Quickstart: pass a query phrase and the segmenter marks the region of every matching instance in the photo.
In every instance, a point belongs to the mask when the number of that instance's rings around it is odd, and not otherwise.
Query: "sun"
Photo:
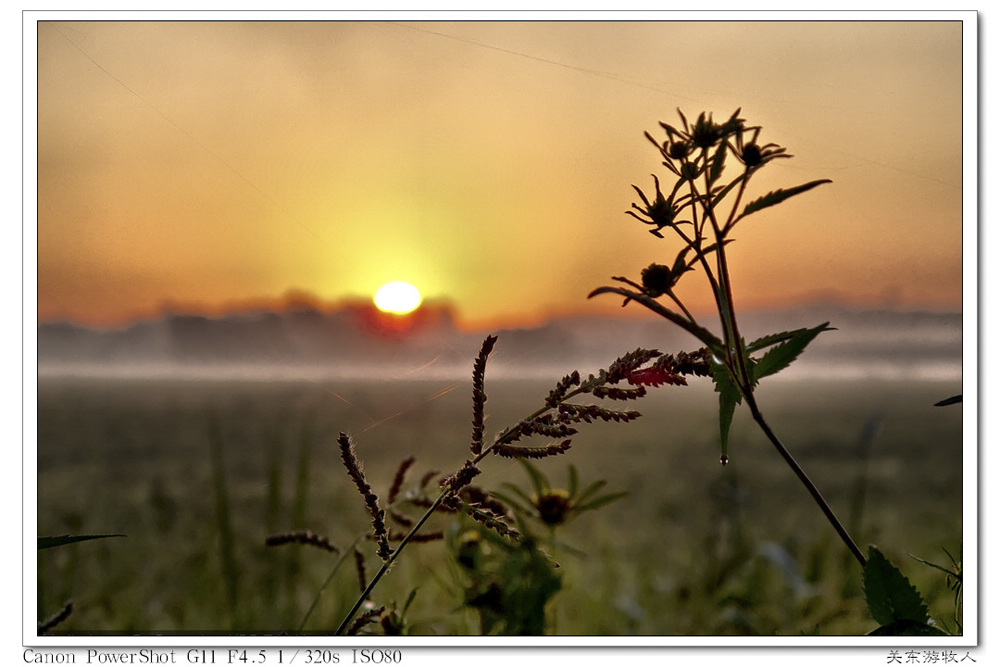
[[[376,306],[381,311],[400,315],[409,313],[418,308],[422,300],[420,292],[411,284],[401,281],[395,281],[383,285],[375,294],[373,299]]]

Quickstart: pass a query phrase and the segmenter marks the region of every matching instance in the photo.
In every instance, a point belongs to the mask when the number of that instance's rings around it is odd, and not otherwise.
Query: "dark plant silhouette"
[[[664,159],[663,163],[677,179],[665,197],[659,179],[654,175],[655,196],[648,196],[638,187],[633,185],[642,203],[635,203],[627,213],[649,227],[654,237],[665,238],[661,230],[670,229],[682,244],[671,265],[653,263],[641,272],[641,283],[619,276],[613,279],[625,285],[596,288],[589,297],[610,293],[625,297],[624,305],[635,301],[686,330],[705,345],[705,355],[718,396],[722,464],[729,463],[729,431],[736,406],[745,401],[756,423],[795,473],[856,559],[863,567],[867,560],[814,484],[765,420],[753,392],[760,380],[789,366],[819,333],[830,330],[827,322],[811,328],[772,334],[747,343],[740,334],[726,249],[732,241],[731,233],[738,224],[751,215],[828,182],[825,178],[786,189],[780,189],[744,203],[751,178],[772,160],[791,157],[781,146],[758,143],[761,127],[748,127],[737,110],[726,122],[716,123],[710,114],[702,113],[692,125],[680,111],[681,127],[660,123],[667,136],[662,142],[645,133]],[[707,279],[718,310],[722,335],[717,336],[698,322],[673,291],[679,279],[699,266]],[[725,163],[730,153],[740,163],[734,176]],[[677,312],[656,300],[665,296],[671,300]]]

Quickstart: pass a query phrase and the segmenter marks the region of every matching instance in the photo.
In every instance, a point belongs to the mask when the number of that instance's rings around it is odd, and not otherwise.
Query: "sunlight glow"
[[[400,281],[394,281],[383,286],[374,294],[374,302],[377,308],[384,312],[399,314],[410,313],[420,305],[422,299],[418,290],[411,284]]]

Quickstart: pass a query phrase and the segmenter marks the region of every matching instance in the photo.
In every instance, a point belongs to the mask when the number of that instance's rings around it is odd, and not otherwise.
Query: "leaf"
[[[728,458],[728,435],[737,404],[742,402],[742,394],[734,382],[727,367],[722,362],[710,361],[715,390],[719,393],[719,409],[721,452],[722,456]]]
[[[939,636],[943,635],[947,636],[947,633],[937,627],[924,623],[904,619],[892,623],[888,625],[884,625],[868,634],[871,636]]]
[[[883,556],[875,546],[870,546],[868,560],[863,572],[864,590],[866,601],[872,617],[883,627],[890,626],[900,621],[907,621],[919,624],[926,624],[929,619],[928,610],[920,595],[903,574]]]
[[[752,369],[752,377],[755,383],[761,378],[778,372],[789,366],[818,334],[829,329],[828,322],[811,329],[801,329],[791,333],[785,341],[773,347],[759,359]]]
[[[700,256],[706,256],[709,254],[716,251],[719,245],[718,243],[714,243],[701,250],[699,250],[695,258],[694,257],[687,266],[690,268],[694,266]],[[728,239],[722,242],[723,247],[733,242],[736,239]]]
[[[749,172],[745,172],[727,185],[713,197],[711,204],[713,208],[717,206],[722,199],[738,185],[744,181],[748,176]]]
[[[587,297],[588,299],[603,294],[611,293],[620,295],[624,293],[622,289],[616,287],[604,286],[595,289],[589,293]]]
[[[531,479],[532,485],[536,493],[540,495],[544,493],[550,486],[548,481],[544,474],[534,466],[523,459],[518,459],[522,464]]]
[[[603,495],[585,503],[577,503],[575,507],[576,511],[594,510],[599,508],[612,502],[628,495],[628,491],[622,491]]]
[[[690,270],[690,266],[685,259],[686,255],[691,248],[689,244],[679,252],[671,269],[671,273],[675,278],[675,280],[683,273]]]
[[[577,499],[578,504],[589,500],[593,495],[607,484],[607,480],[596,480],[587,486],[587,488],[581,493]]]
[[[724,140],[720,145],[713,158],[709,178],[709,183],[715,183],[721,176],[725,162],[725,155],[727,147],[727,144]]]
[[[126,535],[120,534],[104,534],[100,535],[67,535],[52,537],[38,537],[38,550],[61,546],[78,542],[99,539],[115,537],[126,537]]]
[[[937,407],[941,407],[956,404],[962,402],[962,394],[958,394],[960,395],[953,396],[935,403],[934,406]]]
[[[803,331],[808,330],[805,328],[766,335],[755,340],[745,346],[746,352],[755,352],[774,345],[788,340]],[[831,331],[836,329],[831,326],[826,329]]]
[[[962,578],[961,572],[956,572],[944,567],[931,562],[909,554],[911,558],[925,565],[940,571],[951,577],[955,577],[960,582]]]
[[[530,512],[530,508],[533,504],[532,498],[525,493],[520,487],[508,482],[505,482],[501,485],[516,496],[516,498],[494,490],[490,490],[490,495],[495,497],[503,503],[511,506],[523,512]]]
[[[414,600],[418,590],[420,589],[418,587],[412,589],[408,595],[406,600],[400,612],[401,615],[405,615],[406,611],[407,611]]]
[[[755,212],[764,208],[776,205],[795,195],[805,192],[819,185],[832,182],[828,178],[814,181],[789,189],[780,189],[769,193],[747,204],[740,217],[745,217]]]
[[[579,478],[578,471],[572,463],[568,467],[568,491],[571,497],[575,497],[579,483]]]
[[[615,287],[602,287],[594,290],[588,295],[588,299],[601,294],[612,293],[624,296],[626,300],[623,306],[632,301],[639,303],[654,312],[689,332],[714,352],[719,353],[724,349],[721,340],[708,330],[692,322],[685,317],[665,307],[654,299],[643,293],[631,291]]]

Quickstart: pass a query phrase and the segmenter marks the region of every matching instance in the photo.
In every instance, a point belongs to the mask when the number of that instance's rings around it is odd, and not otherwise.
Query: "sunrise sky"
[[[825,177],[830,183],[745,221],[730,252],[738,307],[757,308],[833,298],[858,305],[958,309],[962,305],[963,25],[959,20],[873,22],[835,21],[385,22],[39,22],[37,32],[37,293],[39,321],[66,318],[89,324],[118,324],[180,306],[210,310],[300,291],[330,303],[347,298],[370,298],[383,283],[401,279],[418,286],[426,300],[448,299],[468,326],[531,323],[553,314],[621,312],[613,297],[587,301],[587,293],[619,274],[634,277],[651,261],[671,262],[678,249],[673,239],[658,240],[625,212],[635,198],[631,185],[651,186],[651,173],[666,174],[643,131],[659,136],[658,120],[676,124],[678,107],[691,119],[706,110],[722,121],[738,108],[750,125],[763,125],[761,141],[784,145],[795,158],[773,162],[755,181],[755,195]],[[710,302],[701,276],[689,276],[678,290],[696,311]]]

